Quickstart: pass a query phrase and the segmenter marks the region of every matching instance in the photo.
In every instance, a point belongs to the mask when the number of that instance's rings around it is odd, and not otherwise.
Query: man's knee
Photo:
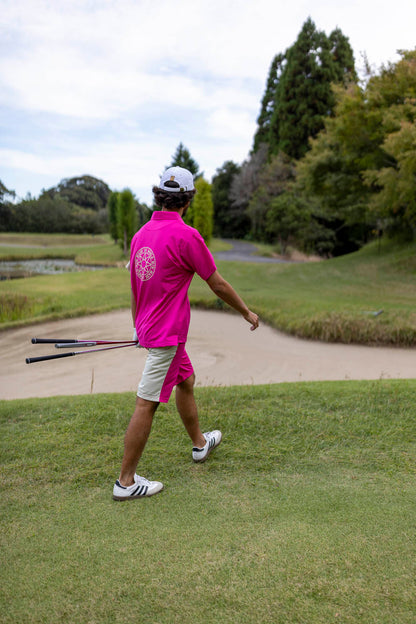
[[[195,375],[193,372],[188,378],[181,382],[178,386],[185,391],[190,392],[192,392],[195,384]]]
[[[155,413],[159,405],[159,402],[150,401],[141,397],[137,396],[136,397],[136,410],[140,410],[153,414]]]

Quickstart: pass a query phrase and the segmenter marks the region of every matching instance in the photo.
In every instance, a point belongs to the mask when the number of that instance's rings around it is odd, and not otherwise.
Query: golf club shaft
[[[98,340],[94,339],[90,340],[85,339],[81,340],[75,339],[52,339],[32,338],[32,344],[55,344],[66,345],[89,346],[104,345],[121,344],[125,344],[135,342],[131,340],[114,340],[106,339]]]
[[[81,351],[77,351],[66,353],[50,355],[31,358],[26,358],[26,363],[29,364],[44,361],[85,354],[98,352],[120,348],[127,347],[136,346],[137,342],[129,342],[131,343],[109,346],[97,349],[90,349]]]
[[[69,343],[66,342],[62,343],[59,342],[55,344],[56,349],[67,348],[74,348],[81,347],[85,348],[88,347],[92,347],[104,345],[119,345],[121,346],[131,344],[137,344],[137,341],[91,341],[87,342],[80,341]]]

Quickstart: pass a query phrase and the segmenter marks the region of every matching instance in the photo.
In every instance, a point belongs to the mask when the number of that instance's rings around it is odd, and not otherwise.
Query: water
[[[99,270],[104,268],[100,266],[84,265],[77,265],[74,260],[60,259],[37,259],[33,260],[5,261],[0,261],[0,280],[13,279],[36,276],[37,275],[47,275],[94,270]]]

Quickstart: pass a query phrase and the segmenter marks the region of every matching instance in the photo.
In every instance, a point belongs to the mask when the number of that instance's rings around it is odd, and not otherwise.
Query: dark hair
[[[190,191],[178,192],[168,192],[156,186],[154,186],[152,190],[154,195],[154,200],[156,205],[161,208],[165,208],[167,210],[179,210],[187,205],[192,199],[196,193],[195,189]]]

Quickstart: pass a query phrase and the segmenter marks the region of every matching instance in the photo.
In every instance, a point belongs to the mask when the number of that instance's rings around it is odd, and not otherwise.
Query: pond
[[[46,275],[59,274],[71,272],[98,270],[105,268],[101,266],[83,265],[76,264],[74,260],[66,259],[35,259],[33,260],[5,261],[0,261],[0,280],[23,278],[39,275]]]

